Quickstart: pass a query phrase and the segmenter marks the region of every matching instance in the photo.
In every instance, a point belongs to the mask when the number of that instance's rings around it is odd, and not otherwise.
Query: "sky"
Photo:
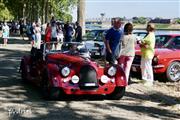
[[[107,18],[116,17],[124,17],[131,18],[135,16],[155,17],[171,18],[175,18],[180,17],[180,0],[85,0],[86,2],[85,12],[86,14],[86,19],[91,18],[96,18],[100,17],[100,13],[105,13],[105,17]],[[73,12],[74,20],[76,20],[76,9],[74,9]]]

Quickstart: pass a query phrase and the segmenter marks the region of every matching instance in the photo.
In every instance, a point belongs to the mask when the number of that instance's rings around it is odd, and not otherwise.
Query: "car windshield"
[[[167,42],[168,42],[171,37],[170,35],[156,35],[156,47],[159,47],[157,48],[165,46]]]
[[[103,32],[106,30],[90,30],[92,31],[88,31],[85,36],[87,40],[101,41],[103,40]]]
[[[83,43],[75,42],[64,43],[52,42],[47,42],[49,43],[44,43],[44,52],[47,53],[63,53],[74,52],[83,53],[88,52],[87,48],[86,47]]]
[[[76,50],[80,52],[84,52],[82,51],[86,52],[86,50],[87,50],[85,45],[82,43],[75,42],[72,42],[68,43],[63,43],[61,47],[61,51],[64,52],[72,50],[72,51],[76,51]]]
[[[97,30],[90,30],[92,31],[88,31],[85,35],[85,36],[87,39],[91,39],[96,37],[98,32]]]

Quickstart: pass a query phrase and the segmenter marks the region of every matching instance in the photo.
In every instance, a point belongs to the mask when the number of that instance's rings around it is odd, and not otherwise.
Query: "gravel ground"
[[[20,60],[22,56],[29,53],[31,47],[28,41],[24,41],[20,39],[13,40],[13,39],[9,41],[8,46],[4,46],[0,45],[0,104],[0,120],[24,120],[28,119],[39,120],[84,120],[97,120],[101,119],[106,120],[166,120],[180,120],[180,82],[172,83],[164,83],[156,81],[153,87],[146,87],[135,78],[132,79],[133,83],[127,87],[126,93],[124,97],[120,100],[107,100],[102,97],[81,98],[77,97],[69,100],[57,101],[47,101],[43,100],[39,90],[31,85],[21,83],[20,73],[18,72]]]

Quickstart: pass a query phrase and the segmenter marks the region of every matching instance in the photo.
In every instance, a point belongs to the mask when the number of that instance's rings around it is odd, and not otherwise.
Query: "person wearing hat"
[[[152,86],[153,84],[154,79],[152,66],[152,60],[154,56],[155,48],[154,50],[155,46],[155,35],[154,30],[155,32],[155,28],[154,24],[149,23],[147,26],[146,30],[148,34],[147,35],[141,42],[140,44],[141,50],[141,69],[142,79],[144,83],[144,85],[148,86]]]

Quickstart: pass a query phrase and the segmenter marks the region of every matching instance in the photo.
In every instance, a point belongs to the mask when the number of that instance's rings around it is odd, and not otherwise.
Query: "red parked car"
[[[176,81],[180,80],[180,35],[157,35],[156,38],[156,42],[155,55],[152,62],[153,68],[154,73],[157,74],[162,74],[166,77],[168,81]],[[132,71],[135,72],[139,72],[140,70],[140,64],[141,54],[140,50],[136,50],[136,55],[132,65]]]
[[[22,74],[22,78],[25,82],[29,81],[42,88],[43,94],[46,98],[51,98],[49,99],[58,98],[63,98],[63,95],[105,95],[111,99],[119,99],[124,96],[126,84],[127,86],[125,75],[123,71],[120,66],[114,65],[108,65],[104,67],[101,66],[97,63],[93,61],[86,55],[88,52],[86,48],[83,44],[77,43],[62,43],[60,50],[51,50],[52,43],[45,43],[42,49],[40,50],[33,48],[30,55],[22,57],[21,66]]]

